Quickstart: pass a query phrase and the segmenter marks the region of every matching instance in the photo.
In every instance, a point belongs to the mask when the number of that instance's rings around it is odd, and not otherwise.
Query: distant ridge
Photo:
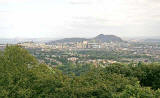
[[[145,39],[144,42],[152,42],[150,43],[154,42],[152,43],[156,42],[160,42],[160,39]]]
[[[94,38],[93,39],[97,42],[122,42],[123,40],[121,38],[114,35],[107,35],[101,34],[99,35]]]
[[[50,42],[53,43],[63,43],[76,42],[81,42],[85,40],[89,40],[85,38],[65,38],[63,39]]]
[[[105,43],[114,42],[123,42],[123,40],[121,38],[114,35],[107,35],[101,34],[93,38],[88,39],[86,38],[66,38],[59,40],[49,42],[46,44],[60,43],[67,43],[74,42],[72,43],[85,41],[92,42],[99,42],[97,43],[102,42],[107,42]]]

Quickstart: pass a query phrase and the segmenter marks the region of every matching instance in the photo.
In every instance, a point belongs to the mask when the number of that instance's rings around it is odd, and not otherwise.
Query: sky
[[[76,37],[93,37],[99,34],[114,35],[122,37],[130,37],[128,38],[137,37],[156,37],[160,36],[160,0],[0,0],[0,38],[53,38]]]

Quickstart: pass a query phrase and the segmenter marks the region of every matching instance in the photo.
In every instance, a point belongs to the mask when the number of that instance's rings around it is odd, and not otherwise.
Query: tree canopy
[[[73,68],[75,69],[69,68],[61,67],[61,69],[69,70],[75,72],[80,70],[85,72],[85,73],[77,76],[73,75],[71,77],[62,72],[56,68],[52,68],[45,64],[38,62],[35,57],[28,53],[28,51],[24,49],[19,46],[7,46],[5,50],[0,52],[0,97],[9,98],[38,98],[78,98],[122,98],[158,98],[160,95],[160,64],[155,63],[151,64],[139,64],[135,66],[131,65],[113,64],[105,68],[90,68],[91,65],[86,65],[83,67]],[[87,67],[88,71],[85,70]]]

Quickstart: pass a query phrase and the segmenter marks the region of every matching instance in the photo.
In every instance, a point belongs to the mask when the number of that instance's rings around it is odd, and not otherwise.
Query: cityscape
[[[109,65],[107,64],[120,63],[124,63],[128,64],[132,63],[136,64],[140,62],[146,63],[159,62],[160,62],[160,45],[158,42],[152,41],[154,42],[140,41],[124,41],[118,42],[114,40],[109,42],[95,42],[98,40],[88,40],[84,39],[84,40],[79,41],[75,41],[67,42],[69,41],[59,42],[55,42],[51,41],[45,42],[37,42],[29,41],[18,43],[18,45],[28,50],[32,53],[32,55],[39,59],[40,62],[43,62],[47,64],[52,67],[57,67],[58,65],[62,65],[66,63],[67,62],[70,62],[74,64],[94,64],[94,66],[100,66],[105,67]],[[6,45],[0,45],[1,49],[4,49]],[[66,60],[66,62],[65,62],[61,61],[62,58]],[[101,34],[97,36],[106,36],[102,34]]]
[[[160,98],[160,20],[160,0],[0,0],[0,98]]]

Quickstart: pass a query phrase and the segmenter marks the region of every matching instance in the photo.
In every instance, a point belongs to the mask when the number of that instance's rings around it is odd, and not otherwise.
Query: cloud
[[[69,2],[70,4],[75,5],[90,5],[92,3],[90,2],[71,2],[73,1]]]
[[[89,2],[87,6],[83,6],[86,4],[80,4],[77,8],[81,9],[83,11],[78,11],[79,13],[77,17],[73,17],[72,21],[70,24],[69,29],[67,29],[67,32],[87,32],[91,35],[95,32],[104,32],[107,34],[117,34],[123,36],[155,36],[160,35],[160,30],[158,29],[160,20],[160,12],[159,14],[160,6],[160,1],[156,0],[149,1],[143,0],[111,0],[113,1],[108,0],[104,0],[98,1],[100,0],[96,0],[90,1],[92,0],[87,0],[84,2]],[[79,0],[75,2],[80,2],[80,0]]]
[[[78,4],[82,5],[85,4],[90,4],[94,2],[90,0],[69,0],[67,1],[71,4]]]
[[[0,0],[0,3],[8,3],[19,2],[23,2],[28,1],[30,0]]]
[[[39,36],[43,37],[58,36],[66,36],[64,35],[73,36],[77,36],[75,35],[82,36],[86,31],[88,34],[88,36],[95,35],[99,32],[109,34],[117,34],[123,36],[133,36],[144,35],[149,36],[151,31],[153,35],[157,35],[160,31],[158,28],[160,19],[160,15],[159,11],[160,9],[160,5],[159,0],[0,0],[0,5],[6,4],[6,6],[0,7],[0,22],[1,20],[0,26],[3,27],[4,25],[8,27],[8,32],[12,32],[12,37],[17,36]],[[76,32],[81,33],[77,34]]]

